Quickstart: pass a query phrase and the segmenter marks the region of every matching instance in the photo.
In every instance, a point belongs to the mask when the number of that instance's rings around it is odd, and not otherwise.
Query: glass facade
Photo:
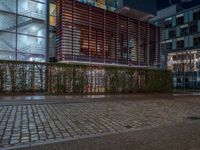
[[[173,84],[176,89],[200,89],[200,33],[200,6],[194,8],[183,11],[168,17],[156,20],[154,23],[158,25],[162,28],[161,36],[162,40],[162,48],[166,55],[166,60],[167,68],[173,72]]]
[[[46,53],[47,47],[46,49],[47,20],[47,1],[45,0],[0,0],[0,60],[8,60],[29,61],[33,61],[42,62],[46,61]]]

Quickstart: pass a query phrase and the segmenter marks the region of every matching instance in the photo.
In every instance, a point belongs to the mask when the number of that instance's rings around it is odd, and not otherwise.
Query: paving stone
[[[175,101],[167,101],[151,100],[151,102],[139,100],[137,101],[128,101],[118,102],[109,101],[81,103],[66,103],[58,104],[54,103],[50,104],[27,104],[29,105],[22,104],[14,106],[3,106],[3,109],[0,114],[0,138],[2,137],[0,144],[4,147],[11,147],[14,145],[20,145],[29,143],[42,142],[52,140],[72,138],[78,138],[82,136],[86,136],[97,135],[103,133],[111,133],[120,132],[124,130],[152,127],[169,124],[175,124],[189,121],[185,117],[192,116],[200,116],[200,103],[183,103]]]

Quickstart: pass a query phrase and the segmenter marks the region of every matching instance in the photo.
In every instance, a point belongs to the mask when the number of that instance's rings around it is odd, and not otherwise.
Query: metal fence
[[[51,94],[84,93],[86,94],[93,93],[131,93],[140,91],[145,92],[166,92],[171,90],[171,72],[162,70],[144,69],[128,67],[98,66],[70,64],[52,63],[19,62],[5,61],[0,61],[0,93],[33,93],[35,92]]]

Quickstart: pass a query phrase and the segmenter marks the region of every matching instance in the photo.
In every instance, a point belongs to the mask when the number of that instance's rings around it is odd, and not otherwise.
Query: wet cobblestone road
[[[118,101],[107,101],[76,103],[60,103],[28,104],[6,105],[0,105],[0,148],[8,148],[14,146],[30,145],[34,143],[40,143],[62,139],[79,138],[85,136],[93,136],[106,133],[115,133],[129,130],[153,127],[182,123],[192,121],[186,118],[194,116],[200,117],[200,103],[165,100],[151,100],[125,101],[122,102]]]

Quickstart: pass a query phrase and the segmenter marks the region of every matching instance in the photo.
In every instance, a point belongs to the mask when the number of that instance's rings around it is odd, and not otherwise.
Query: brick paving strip
[[[6,105],[0,105],[0,148],[10,148],[18,146],[30,146],[36,144],[44,144],[50,142],[62,140],[68,140],[110,134],[142,129],[181,123],[190,122],[186,117],[199,116],[200,118],[200,103],[196,103],[192,102],[190,103],[178,101],[162,100],[153,100],[147,101],[143,100],[133,101],[128,101],[124,100],[122,101],[109,101],[95,102],[73,103],[62,103],[28,104]]]

